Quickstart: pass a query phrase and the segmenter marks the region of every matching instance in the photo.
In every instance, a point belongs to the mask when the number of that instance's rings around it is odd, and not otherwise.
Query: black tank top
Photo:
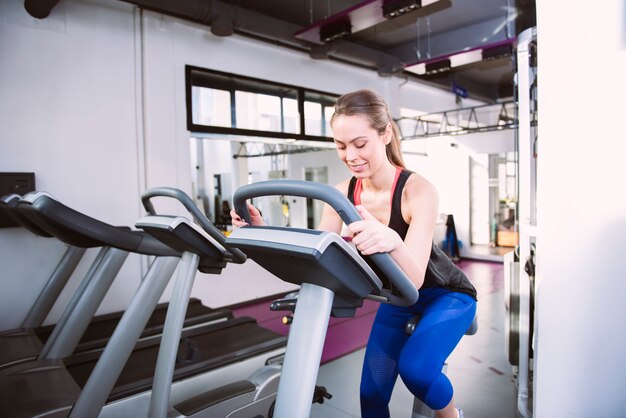
[[[476,290],[467,277],[450,259],[440,248],[433,243],[431,247],[430,259],[428,263],[424,281],[422,288],[432,288],[441,287],[446,288],[452,291],[464,293],[469,295],[476,299],[477,295]],[[391,211],[389,223],[389,227],[397,232],[402,239],[405,239],[409,226],[404,220],[401,210],[402,191],[409,177],[413,172],[406,169],[401,169],[396,179],[391,201]],[[349,186],[347,196],[353,204],[360,199],[360,181],[356,178],[352,176]],[[388,280],[380,270],[369,260],[369,256],[364,258],[383,282],[384,287],[393,291],[393,288]]]

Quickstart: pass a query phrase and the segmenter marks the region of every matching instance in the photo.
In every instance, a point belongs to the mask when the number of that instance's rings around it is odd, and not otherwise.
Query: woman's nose
[[[355,147],[351,147],[349,145],[346,149],[346,159],[349,161],[356,159],[358,155],[358,153]]]

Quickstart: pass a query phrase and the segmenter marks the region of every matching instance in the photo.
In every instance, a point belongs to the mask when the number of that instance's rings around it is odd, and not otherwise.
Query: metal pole
[[[28,329],[41,326],[47,316],[54,305],[63,289],[86,251],[86,248],[82,248],[69,245],[62,258],[48,280],[22,323],[21,328]]]
[[[305,283],[301,287],[289,335],[285,358],[277,395],[275,414],[275,418],[309,418],[315,386],[334,295],[333,291],[316,285]]]
[[[177,278],[169,304],[158,356],[153,383],[148,417],[155,418],[166,418],[170,402],[171,388],[179,343],[189,299],[199,261],[199,255],[184,251],[178,270]]]
[[[79,396],[69,415],[70,418],[79,418],[98,417],[108,398],[144,328],[156,306],[180,259],[176,257],[156,257],[125,312]]]
[[[110,248],[98,265],[97,271],[90,277],[88,282],[80,296],[73,305],[71,313],[61,327],[56,326],[53,333],[40,353],[39,359],[57,359],[67,357],[73,353],[93,317],[126,259],[129,252],[115,248]]]

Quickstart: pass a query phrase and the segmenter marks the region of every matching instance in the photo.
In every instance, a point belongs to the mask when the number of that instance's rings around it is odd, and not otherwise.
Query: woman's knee
[[[432,359],[421,357],[412,357],[408,356],[405,358],[401,358],[399,365],[399,375],[407,387],[417,396],[421,398],[427,394],[429,389],[442,371],[442,366],[437,364]]]
[[[442,370],[442,365],[432,364],[424,364],[423,362],[415,361],[406,365],[400,364],[400,376],[404,383],[414,396],[421,400],[433,409],[440,409],[446,406],[449,402],[452,396],[453,391],[452,386],[449,380]]]

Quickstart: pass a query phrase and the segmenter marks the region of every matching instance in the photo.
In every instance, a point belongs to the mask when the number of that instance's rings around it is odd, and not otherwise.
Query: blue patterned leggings
[[[398,374],[409,390],[432,409],[437,410],[446,407],[452,399],[453,391],[451,383],[442,370],[445,361],[470,326],[476,311],[476,302],[471,296],[441,288],[420,289],[420,297],[415,305],[408,307],[400,307],[384,304],[379,307],[367,345],[362,373],[360,392],[362,418],[384,418],[389,417],[388,405]],[[409,337],[404,330],[405,323],[416,313],[422,316],[413,334]]]

